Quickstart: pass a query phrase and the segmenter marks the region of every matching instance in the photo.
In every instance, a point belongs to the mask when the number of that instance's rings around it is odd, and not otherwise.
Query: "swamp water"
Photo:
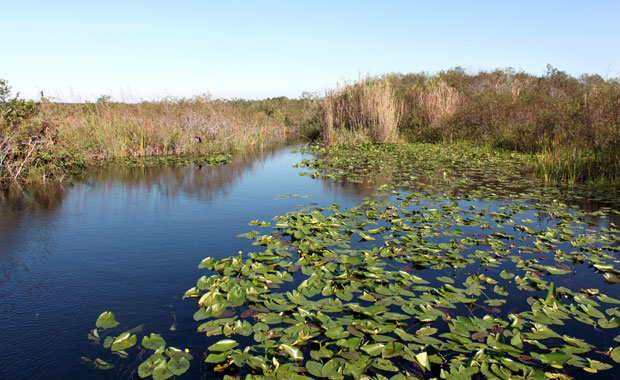
[[[140,374],[162,379],[186,369],[186,359],[193,357],[186,379],[269,374],[275,378],[331,377],[420,378],[532,377],[620,378],[619,347],[620,280],[617,262],[619,217],[616,202],[599,196],[595,202],[549,187],[521,194],[531,185],[519,186],[520,173],[502,177],[505,183],[484,184],[475,177],[487,173],[463,166],[458,159],[413,170],[407,157],[390,151],[381,162],[393,164],[383,167],[370,160],[351,161],[355,154],[334,155],[329,162],[284,149],[233,158],[231,163],[220,167],[164,166],[145,168],[112,167],[96,169],[72,186],[28,195],[7,193],[0,204],[0,378],[138,378]],[[187,348],[189,352],[158,349],[164,341],[152,333],[161,334],[167,347]],[[317,170],[300,177],[294,163]],[[402,188],[427,183],[420,192],[404,192]],[[471,362],[481,375],[466,372]],[[381,195],[363,202],[379,188]],[[437,196],[444,186],[449,196]],[[484,170],[511,170],[496,166]],[[459,167],[470,174],[458,176]],[[109,309],[115,316],[100,314]]]

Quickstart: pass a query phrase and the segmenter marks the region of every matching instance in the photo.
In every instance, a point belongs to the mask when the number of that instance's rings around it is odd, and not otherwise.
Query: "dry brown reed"
[[[322,139],[328,144],[341,143],[350,143],[355,144],[368,141],[389,142],[396,142],[398,138],[398,125],[402,106],[396,99],[390,84],[388,81],[371,78],[360,79],[354,83],[339,87],[334,90],[326,91],[325,97],[320,100],[319,108]]]
[[[305,115],[298,115],[307,107],[301,104],[290,110],[290,103],[298,100],[281,99],[281,105],[261,102],[215,100],[203,96],[187,100],[164,100],[159,102],[119,103],[106,101],[88,104],[69,104],[47,103],[43,110],[58,127],[58,141],[81,152],[87,158],[104,159],[124,157],[207,154],[217,151],[235,151],[255,146],[282,142],[300,133]]]
[[[421,118],[423,123],[430,126],[439,126],[455,114],[462,100],[460,92],[456,89],[447,85],[446,82],[438,78],[431,78],[423,89],[420,90],[415,98],[415,110]]]

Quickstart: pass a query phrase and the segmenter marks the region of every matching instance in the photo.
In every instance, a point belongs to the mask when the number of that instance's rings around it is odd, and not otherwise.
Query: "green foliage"
[[[336,205],[305,208],[275,217],[273,223],[257,220],[250,224],[267,230],[240,235],[253,241],[256,251],[224,258],[207,257],[197,265],[206,272],[183,297],[197,300],[197,332],[205,334],[204,362],[211,377],[236,372],[248,379],[394,379],[563,378],[609,370],[620,358],[620,351],[612,346],[604,353],[594,345],[598,339],[619,334],[620,301],[576,279],[588,277],[610,282],[618,281],[617,255],[620,232],[615,224],[597,228],[591,221],[593,217],[608,218],[617,211],[607,207],[596,212],[581,211],[567,204],[586,200],[587,192],[549,187],[526,173],[528,156],[462,143],[445,146],[433,144],[374,144],[307,148],[319,157],[304,160],[296,166],[314,171],[299,173],[313,178],[363,183],[390,193],[383,201],[367,200],[349,210]],[[151,334],[142,339],[142,348],[156,351],[138,366],[139,377],[167,378],[188,371],[191,358],[187,352],[166,348],[162,336]],[[131,330],[105,338],[103,345],[116,353],[132,347],[138,341]],[[103,332],[95,328],[90,338],[99,341]],[[100,319],[111,319],[105,312]]]
[[[141,354],[148,350],[153,351],[145,360],[138,365],[137,371],[140,378],[151,377],[155,380],[161,380],[184,374],[190,367],[190,362],[193,358],[188,349],[182,350],[172,347],[167,347],[164,339],[158,334],[151,333],[150,335],[144,335],[141,341]],[[120,325],[115,319],[114,313],[106,311],[99,316],[96,322],[96,327],[88,335],[89,339],[96,344],[100,344],[103,338],[103,349],[109,349],[111,353],[116,355],[122,359],[126,358],[130,355],[126,350],[132,349],[137,345],[138,339],[136,333],[143,331],[141,326],[123,332],[116,336],[111,334]],[[97,369],[108,370],[116,366],[99,358],[94,361],[84,356],[83,361]],[[111,335],[102,335],[106,333]]]
[[[36,102],[19,99],[19,93],[15,97],[11,97],[11,88],[6,80],[0,79],[0,126],[3,128],[15,127],[20,124],[28,121],[39,112],[39,108]]]
[[[392,83],[397,101],[404,103],[399,127],[403,135],[410,141],[451,143],[455,141],[466,140],[520,152],[537,153],[542,156],[537,167],[549,180],[576,181],[600,180],[617,183],[620,179],[618,163],[620,156],[620,81],[616,79],[604,79],[597,75],[584,75],[576,78],[548,65],[547,73],[540,77],[517,71],[511,68],[473,74],[469,74],[460,68],[440,72],[433,76],[426,74],[391,74],[383,77]]]

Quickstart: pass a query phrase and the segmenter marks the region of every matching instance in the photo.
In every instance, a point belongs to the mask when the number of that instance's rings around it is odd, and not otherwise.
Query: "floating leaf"
[[[115,338],[111,346],[111,351],[119,351],[124,350],[131,347],[135,345],[137,341],[137,336],[128,332],[124,332]]]
[[[144,336],[142,340],[142,346],[149,349],[156,350],[160,347],[165,345],[165,340],[158,334],[151,333],[150,336]]]
[[[235,340],[227,339],[223,339],[212,345],[207,348],[211,351],[220,352],[222,352],[227,351],[239,345]]]
[[[107,311],[102,313],[101,313],[96,322],[96,327],[106,329],[115,327],[120,323],[115,320],[115,316],[113,312]]]
[[[302,352],[298,349],[292,346],[285,344],[281,344],[280,347],[290,355],[291,359],[296,360],[303,360],[304,358]]]
[[[190,367],[190,363],[186,358],[182,357],[178,360],[174,358],[169,359],[167,364],[167,368],[173,375],[178,376],[179,376],[186,372]]]

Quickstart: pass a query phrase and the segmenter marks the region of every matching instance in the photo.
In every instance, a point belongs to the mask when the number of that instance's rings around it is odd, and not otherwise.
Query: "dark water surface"
[[[254,228],[247,223],[255,219],[267,220],[303,205],[335,203],[350,207],[373,190],[357,184],[341,185],[300,176],[291,165],[303,156],[286,149],[267,150],[234,158],[231,164],[218,167],[178,166],[142,168],[103,168],[90,173],[81,183],[29,195],[7,194],[0,201],[0,369],[0,378],[24,379],[107,378],[119,376],[119,370],[99,371],[80,363],[80,357],[96,352],[86,337],[101,312],[112,309],[123,326],[131,328],[144,323],[144,331],[161,333],[173,347],[176,337],[183,348],[194,340],[198,347],[204,342],[202,334],[196,334],[191,317],[196,308],[195,301],[180,299],[202,274],[196,266],[206,256],[222,257],[255,249],[247,239],[235,237]]]
[[[19,192],[6,193],[0,201],[0,379],[138,378],[134,370],[143,359],[130,355],[126,368],[118,367],[108,371],[98,371],[81,361],[82,356],[96,357],[107,351],[93,344],[85,337],[102,311],[112,310],[125,331],[141,325],[145,333],[161,333],[169,346],[188,348],[196,354],[187,378],[206,377],[200,355],[205,349],[205,336],[196,332],[197,323],[191,319],[197,308],[195,300],[181,300],[182,296],[204,272],[196,266],[206,256],[219,258],[260,250],[238,235],[258,228],[247,224],[254,219],[266,220],[309,205],[327,206],[334,203],[347,207],[354,206],[375,191],[369,185],[328,181],[301,176],[291,164],[301,161],[303,155],[288,149],[265,150],[235,157],[231,164],[218,167],[166,166],[143,168],[109,167],[93,170],[72,186],[51,188],[26,195]],[[606,285],[601,277],[586,270],[568,280],[574,282],[592,282],[583,286],[599,287],[608,295],[620,298],[620,284]],[[593,221],[603,227],[609,227],[611,219]],[[608,344],[614,336],[605,336],[599,344]],[[615,369],[598,375],[613,376],[619,372]],[[535,228],[545,229],[547,225],[543,220]],[[584,203],[581,208],[597,208]],[[532,211],[524,216],[535,218]],[[613,223],[620,224],[615,215]]]

